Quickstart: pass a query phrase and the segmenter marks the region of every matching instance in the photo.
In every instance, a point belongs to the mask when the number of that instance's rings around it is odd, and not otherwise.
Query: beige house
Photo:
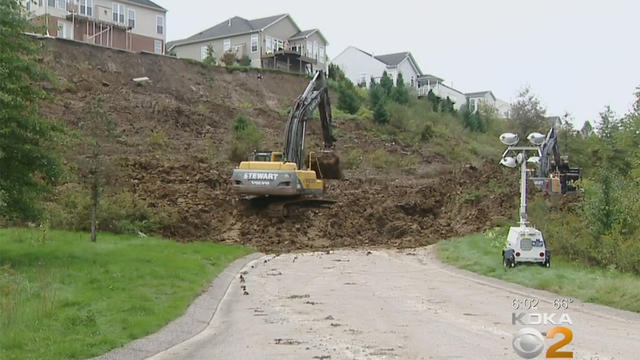
[[[45,32],[51,36],[86,42],[99,45],[138,52],[143,51],[164,54],[166,39],[166,9],[149,0],[22,0],[30,17],[34,22],[45,26]]]
[[[308,73],[318,70],[327,70],[328,64],[326,52],[328,42],[318,29],[301,30],[288,14],[284,14],[250,20],[236,16],[198,33],[186,39],[170,42],[167,47],[169,52],[180,58],[189,58],[203,61],[207,56],[207,46],[212,45],[214,56],[219,59],[227,52],[235,53],[237,59],[246,58],[250,61],[250,66],[260,68],[273,68],[302,73]]]

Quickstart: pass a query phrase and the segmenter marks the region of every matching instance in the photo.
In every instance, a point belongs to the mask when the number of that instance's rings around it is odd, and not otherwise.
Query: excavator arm
[[[296,163],[299,169],[304,169],[304,144],[307,120],[315,108],[318,107],[320,118],[322,125],[322,133],[325,150],[331,148],[335,140],[332,131],[332,125],[331,108],[325,75],[323,71],[318,71],[313,78],[305,90],[296,100],[291,110],[286,127],[286,135],[284,153],[284,157],[286,161]]]

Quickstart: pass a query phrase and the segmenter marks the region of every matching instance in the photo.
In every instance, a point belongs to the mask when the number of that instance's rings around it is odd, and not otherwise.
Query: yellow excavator
[[[285,146],[283,152],[267,151],[254,152],[248,161],[241,162],[237,168],[233,170],[232,179],[232,189],[241,196],[250,197],[269,197],[283,200],[283,210],[286,214],[286,206],[290,203],[300,203],[304,201],[316,201],[321,204],[330,202],[319,198],[325,191],[325,182],[321,179],[341,178],[341,172],[339,166],[339,159],[332,150],[335,139],[332,133],[332,125],[331,108],[325,75],[323,71],[318,71],[304,91],[296,100],[290,112],[285,132]],[[310,152],[307,161],[304,147],[307,121],[317,106],[322,126],[323,150],[317,153]]]

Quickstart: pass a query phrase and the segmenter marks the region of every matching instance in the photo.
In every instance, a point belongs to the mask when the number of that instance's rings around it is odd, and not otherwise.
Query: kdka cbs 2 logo
[[[554,299],[553,304],[554,312],[550,313],[538,311],[539,299],[533,298],[514,298],[512,303],[511,324],[520,327],[513,336],[512,345],[516,354],[524,359],[544,358],[573,359],[574,355],[571,346],[573,335],[571,328],[573,323],[569,314],[565,312],[574,300],[569,298],[559,299]]]

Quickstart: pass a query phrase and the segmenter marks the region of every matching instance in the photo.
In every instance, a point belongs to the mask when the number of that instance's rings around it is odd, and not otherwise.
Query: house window
[[[79,3],[79,13],[86,16],[90,17],[94,14],[92,14],[93,4],[93,0],[80,0]]]
[[[318,45],[317,41],[314,41],[313,44],[313,50],[312,57],[317,59],[318,51]]]
[[[56,4],[56,0],[48,0],[47,5],[48,3],[48,7],[52,7],[55,8]]]
[[[251,51],[252,53],[256,53],[258,50],[258,36],[257,34],[253,34],[252,36],[251,34]]]
[[[273,52],[273,40],[271,36],[266,35],[265,38],[265,53],[267,53],[268,54]]]
[[[56,5],[54,6],[60,9],[62,9],[66,10],[66,0],[55,0]]]
[[[157,33],[160,34],[164,34],[164,17],[162,16],[156,16],[156,21]]]
[[[320,46],[318,50],[318,59],[323,62],[325,61],[325,48],[324,46]]]
[[[307,41],[306,44],[306,53],[308,57],[312,57],[312,45],[311,41]]]
[[[163,54],[163,41],[161,40],[154,40],[154,53],[159,54]]]
[[[124,5],[116,3],[113,3],[112,10],[113,17],[113,21],[117,23],[125,23],[125,10]]]
[[[135,28],[136,26],[136,13],[135,9],[128,9],[128,26],[131,28]]]
[[[201,60],[205,60],[207,57],[207,46],[201,46]]]
[[[231,46],[231,44],[230,39],[224,39],[223,44],[223,51],[226,52],[230,50]]]

